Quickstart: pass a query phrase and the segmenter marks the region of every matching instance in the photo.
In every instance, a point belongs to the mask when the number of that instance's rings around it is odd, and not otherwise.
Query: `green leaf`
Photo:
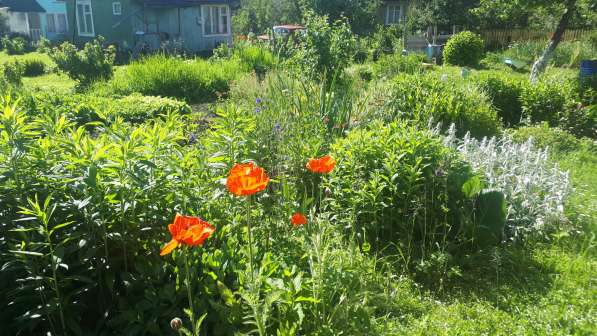
[[[474,176],[464,183],[462,187],[462,191],[464,194],[466,198],[472,198],[480,192],[482,191],[483,187],[483,183],[479,177],[480,176]]]
[[[36,252],[26,251],[20,251],[10,250],[9,252],[17,254],[27,255],[34,256],[43,257],[44,255],[44,254]]]
[[[62,228],[68,227],[68,226],[73,224],[74,223],[76,222],[72,221],[71,222],[67,222],[65,223],[59,224],[53,227],[50,231],[50,235],[51,235],[58,230]]]

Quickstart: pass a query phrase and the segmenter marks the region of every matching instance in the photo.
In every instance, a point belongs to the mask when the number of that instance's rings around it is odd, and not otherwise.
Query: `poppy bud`
[[[171,320],[170,325],[173,330],[179,330],[182,326],[183,323],[181,319],[177,317]]]

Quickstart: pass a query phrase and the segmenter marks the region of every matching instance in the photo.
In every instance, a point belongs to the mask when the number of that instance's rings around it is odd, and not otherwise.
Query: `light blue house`
[[[8,18],[8,23],[10,32],[28,36],[32,41],[38,41],[41,37],[45,37],[53,41],[61,40],[65,40],[68,29],[68,22],[66,14],[66,6],[65,1],[55,0],[0,0],[0,13]]]
[[[41,27],[43,36],[52,41],[67,40],[68,24],[66,9],[66,4],[64,0],[36,0],[45,11],[45,13],[41,14]]]

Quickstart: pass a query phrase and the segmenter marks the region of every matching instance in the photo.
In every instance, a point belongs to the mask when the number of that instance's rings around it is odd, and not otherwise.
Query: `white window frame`
[[[112,5],[113,15],[118,16],[122,15],[122,4],[119,0],[118,2],[112,2]]]
[[[93,13],[92,9],[91,0],[76,0],[75,3],[75,14],[77,27],[77,31],[79,36],[88,37],[94,37],[95,35],[94,26]],[[89,10],[88,14],[90,15],[91,19],[91,32],[81,32],[80,29],[80,20],[78,6],[80,5],[87,5],[89,6]],[[87,13],[88,12],[84,12],[83,15],[85,17]],[[87,23],[86,20],[85,23]],[[84,18],[82,19],[85,20]]]
[[[68,19],[66,13],[55,13],[54,15],[54,19],[56,26],[56,34],[67,34],[69,29],[69,24]],[[64,18],[64,26],[65,30],[63,31],[59,31],[59,22],[58,18],[61,16],[65,17]]]
[[[386,6],[385,24],[387,25],[398,24],[402,22],[403,10],[403,4],[401,3],[391,3]],[[398,10],[398,18],[396,18],[396,10]],[[392,21],[390,20],[391,16],[392,14]]]
[[[231,36],[231,11],[229,5],[201,5],[201,16],[202,28],[203,36],[208,37],[227,36]],[[208,10],[212,10],[215,8],[225,8],[226,10],[227,23],[226,26],[226,33],[215,33],[207,34],[206,31],[207,22],[206,21],[206,15]],[[212,14],[211,18],[212,22],[209,24],[213,23],[214,16]],[[219,22],[220,31],[223,25]],[[219,20],[222,16],[220,14]]]
[[[57,32],[57,30],[56,17],[54,13],[47,13],[46,16],[46,32],[48,33],[52,33],[56,34]],[[50,22],[54,23],[52,24],[54,25],[50,25]]]
[[[65,13],[47,13],[46,16],[46,30],[48,33],[61,34],[66,34],[68,31],[68,21]],[[59,26],[59,19],[60,15],[64,17],[65,29],[64,31],[60,31]],[[55,29],[52,31],[49,30],[50,27],[49,22],[49,17],[53,17],[52,18],[54,25],[53,27]]]

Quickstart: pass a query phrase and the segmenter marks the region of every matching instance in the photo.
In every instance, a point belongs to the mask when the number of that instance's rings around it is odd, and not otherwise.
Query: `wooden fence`
[[[550,38],[553,32],[524,29],[510,29],[508,30],[489,30],[480,32],[487,46],[494,47],[507,47],[510,43],[520,41],[546,40]],[[565,41],[571,41],[585,39],[591,34],[597,31],[594,30],[566,30],[563,39]]]

